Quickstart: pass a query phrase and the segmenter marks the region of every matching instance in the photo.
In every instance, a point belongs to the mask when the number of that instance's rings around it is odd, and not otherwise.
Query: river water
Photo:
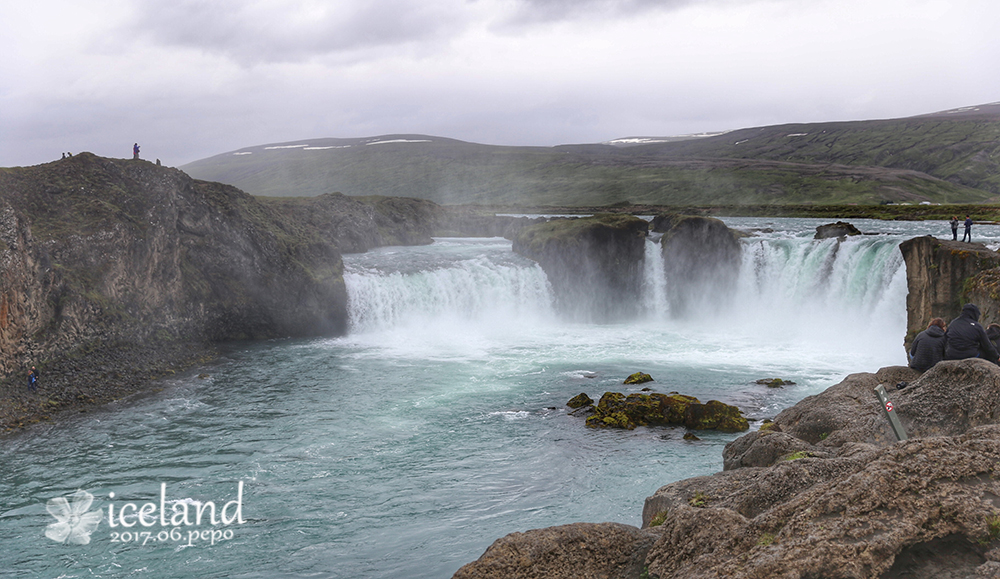
[[[674,391],[738,405],[755,422],[840,381],[846,374],[904,362],[906,276],[897,244],[915,235],[946,235],[947,224],[855,221],[861,231],[879,233],[839,241],[810,239],[819,220],[732,218],[729,226],[771,230],[743,240],[743,262],[734,295],[682,320],[671,316],[663,269],[650,242],[641,315],[610,325],[561,320],[544,273],[532,262],[514,254],[504,239],[440,239],[430,246],[385,248],[345,258],[352,328],[346,337],[231,345],[221,360],[164,383],[161,390],[0,439],[0,575],[16,577],[199,577],[446,578],[506,533],[581,521],[639,524],[644,499],[665,483],[722,470],[722,447],[738,435],[699,431],[700,441],[684,441],[684,428],[639,428],[633,431],[592,430],[566,411],[565,401],[583,391],[596,400],[605,391],[633,392],[621,381],[636,370],[652,374],[656,392]],[[976,239],[1000,246],[996,226],[976,226]],[[776,376],[796,385],[770,390],[754,380]]]

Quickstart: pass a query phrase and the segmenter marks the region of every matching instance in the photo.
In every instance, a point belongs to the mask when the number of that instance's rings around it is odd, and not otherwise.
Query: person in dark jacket
[[[996,363],[999,356],[996,349],[987,336],[986,331],[978,322],[980,311],[976,305],[970,303],[963,306],[961,315],[953,320],[947,327],[946,336],[946,359],[953,360],[979,357]]]
[[[965,228],[962,241],[965,242],[967,238],[969,243],[972,241],[971,231],[973,223],[971,216],[967,215],[964,224]]]
[[[987,326],[986,333],[988,338],[1000,354],[1000,324],[993,323]]]
[[[929,369],[945,358],[946,340],[945,335],[947,327],[943,318],[933,318],[927,329],[919,333],[914,340],[909,351],[910,357],[909,367],[922,372]]]

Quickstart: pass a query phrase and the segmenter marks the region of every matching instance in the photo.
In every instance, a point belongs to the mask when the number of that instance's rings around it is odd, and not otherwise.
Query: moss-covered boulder
[[[691,429],[702,430],[718,430],[724,432],[741,432],[749,429],[748,421],[742,416],[742,412],[736,407],[715,400],[711,400],[705,404],[693,403],[688,406],[685,414],[684,425]]]
[[[593,400],[585,393],[581,393],[569,400],[566,405],[570,408],[576,409],[585,406],[593,404]]]
[[[698,399],[692,396],[684,395],[676,393],[672,393],[665,395],[661,394],[655,395],[660,401],[661,409],[661,413],[665,424],[675,425],[684,423],[684,418],[686,414],[688,406],[693,403],[701,403]]]
[[[667,295],[672,313],[677,316],[703,313],[705,308],[730,300],[733,295],[742,259],[742,248],[737,236],[720,220],[708,217],[663,215],[655,227],[664,231],[660,241],[666,279],[670,281],[667,287]]]
[[[693,429],[713,429],[728,432],[736,432],[749,429],[749,425],[738,408],[714,400],[702,405],[697,398],[676,393],[667,394],[657,393],[646,394],[634,393],[627,395],[615,392],[606,392],[601,398],[595,409],[595,413],[587,418],[586,423],[588,427],[603,428],[607,427],[632,429],[638,426],[672,426],[683,425]]]
[[[653,378],[648,374],[640,372],[636,372],[627,377],[622,384],[632,385],[630,384],[640,384],[648,382],[653,381]]]
[[[764,385],[770,388],[777,388],[788,385],[795,385],[795,382],[788,380],[784,380],[780,378],[769,378],[767,379],[760,379],[756,380],[756,384]]]
[[[604,322],[634,315],[638,311],[648,222],[632,215],[610,214],[598,214],[588,218],[557,219],[524,227],[513,237],[513,251],[539,263],[553,288],[556,308],[563,314],[578,320]]]

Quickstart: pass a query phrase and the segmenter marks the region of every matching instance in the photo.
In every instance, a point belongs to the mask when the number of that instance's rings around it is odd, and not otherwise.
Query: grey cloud
[[[311,57],[428,41],[457,33],[465,27],[466,12],[459,9],[466,1],[432,2],[406,0],[311,2],[304,0],[288,0],[266,3],[231,0],[223,2],[202,0],[174,0],[170,2],[136,2],[134,21],[129,24],[130,30],[143,32],[155,42],[225,55],[242,64],[302,61]]]
[[[730,0],[517,0],[517,8],[508,22],[513,25],[551,22],[584,18],[598,18],[615,17],[652,11],[672,10],[695,4],[717,4],[732,1]]]

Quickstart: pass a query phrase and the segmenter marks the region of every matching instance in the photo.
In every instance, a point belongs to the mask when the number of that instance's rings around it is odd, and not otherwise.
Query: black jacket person
[[[996,362],[999,356],[997,351],[988,338],[985,330],[978,322],[980,311],[976,305],[970,303],[963,306],[962,313],[949,324],[946,334],[947,343],[946,352],[946,359],[952,360],[979,357]]]
[[[929,369],[945,357],[946,344],[944,319],[934,318],[926,330],[919,333],[914,340],[910,349],[910,367],[921,372]]]

